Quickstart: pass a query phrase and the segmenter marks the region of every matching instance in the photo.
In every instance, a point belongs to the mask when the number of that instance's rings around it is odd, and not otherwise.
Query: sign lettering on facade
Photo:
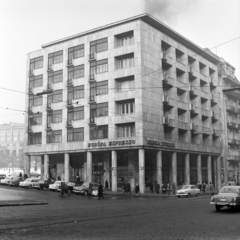
[[[133,145],[137,142],[134,140],[122,140],[118,141],[110,141],[108,142],[102,141],[90,143],[88,143],[88,147],[91,148],[104,147],[111,146],[109,147],[114,146],[126,146]]]
[[[155,139],[151,139],[147,138],[147,144],[153,146],[158,146],[175,148],[175,142],[173,142],[165,140],[160,141],[160,140]]]

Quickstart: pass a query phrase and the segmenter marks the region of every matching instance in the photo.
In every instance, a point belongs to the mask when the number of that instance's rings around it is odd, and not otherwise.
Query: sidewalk
[[[147,197],[164,198],[169,198],[174,197],[176,198],[177,196],[171,192],[170,195],[166,194],[162,194],[161,192],[158,194],[154,192],[155,193],[150,193],[150,191],[147,191],[143,194],[139,193],[139,196],[137,197],[144,197],[149,198]],[[119,190],[116,192],[114,192],[110,190],[106,191],[103,191],[104,195],[108,195],[124,197],[124,196],[127,197],[127,196],[131,197],[135,197],[136,195],[134,191],[131,192],[131,194],[127,193],[124,194],[123,192]],[[202,193],[201,191],[200,196],[207,196],[205,195],[211,196],[211,194],[210,192]]]

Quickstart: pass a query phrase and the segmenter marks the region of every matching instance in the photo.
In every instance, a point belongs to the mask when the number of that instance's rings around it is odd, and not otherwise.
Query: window
[[[97,117],[106,116],[108,116],[108,103],[101,103],[97,104]]]
[[[48,55],[48,64],[49,66],[53,64],[60,63],[63,61],[63,51],[57,51],[59,52],[55,52]]]
[[[119,60],[119,69],[127,68],[135,66],[134,65],[134,57],[130,57],[132,58],[128,58]]]
[[[29,98],[29,107],[35,106],[39,106],[42,105],[42,96],[30,95]]]
[[[48,75],[48,82],[51,83],[55,83],[62,82],[63,80],[63,70],[58,70],[60,71],[49,72]]]
[[[105,81],[97,82],[97,95],[109,94],[108,93],[108,81],[107,80]]]
[[[68,110],[68,120],[79,120],[84,119],[84,106],[79,107],[73,108]]]
[[[126,32],[116,35],[115,36],[115,47],[119,47],[131,45],[134,43],[134,32],[132,31],[128,31],[130,32]]]
[[[43,75],[40,75],[36,76],[31,76],[29,82],[30,89],[31,88],[43,86]]]
[[[130,114],[135,112],[135,104],[134,100],[131,100],[131,101],[120,103],[119,104],[119,113],[122,114]]]
[[[77,141],[84,141],[84,128],[71,128],[73,129],[68,129],[67,136],[67,140],[68,142]]]
[[[69,48],[68,51],[68,59],[76,59],[84,56],[84,44],[81,45]]]
[[[62,130],[58,130],[54,131],[47,131],[47,143],[61,143],[62,141]]]
[[[128,137],[134,137],[135,135],[135,124],[133,123],[129,124],[118,125],[118,136],[119,138]]]
[[[62,122],[62,110],[56,110],[58,111],[53,111],[52,114],[48,115],[49,118],[52,118],[51,121],[52,119],[51,123],[57,123]]]
[[[102,38],[104,39],[95,40],[97,41],[92,41],[90,44],[90,52],[91,54],[96,52],[100,52],[108,50],[108,38]]]
[[[30,68],[31,70],[34,69],[42,68],[43,66],[43,56],[39,57],[38,57],[30,60]]]
[[[30,126],[35,125],[42,125],[42,114],[33,114],[33,118],[32,116],[29,120]]]
[[[62,102],[62,90],[56,90],[58,91],[54,91],[50,94],[48,94],[48,103],[53,103]]]
[[[68,79],[75,79],[79,78],[84,77],[84,64],[82,65],[71,67],[68,68]]]
[[[42,144],[42,133],[40,132],[38,133],[32,133],[28,135],[28,141],[29,145]]]
[[[122,38],[120,41],[120,46],[125,46],[134,44],[133,43],[133,38],[134,40],[133,36],[129,36],[129,37]]]
[[[118,81],[117,84],[117,91],[119,92],[126,91],[130,91],[135,89],[135,84],[134,80],[128,80],[124,81]]]
[[[108,125],[103,125],[105,126],[90,127],[90,140],[101,139],[108,138]]]
[[[108,59],[103,59],[105,60],[101,60],[93,62],[90,63],[90,74],[92,75],[96,73],[98,74],[99,73],[108,72]]]
[[[84,85],[83,85],[81,86],[80,86],[68,88],[68,100],[77,99],[84,98]]]

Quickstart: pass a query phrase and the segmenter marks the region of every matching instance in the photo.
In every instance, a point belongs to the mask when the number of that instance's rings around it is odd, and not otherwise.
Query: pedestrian
[[[25,172],[24,176],[24,180],[28,178],[28,176]]]
[[[21,179],[22,177],[22,173],[20,171],[19,176]]]
[[[129,181],[126,185],[126,192],[130,194],[131,194],[131,186]]]
[[[107,179],[105,181],[105,189],[108,190],[109,185]]]
[[[59,175],[57,178],[58,181],[61,181],[61,177]]]
[[[202,186],[202,189],[205,194],[206,188],[206,186],[205,181]]]
[[[64,192],[65,194],[65,186],[64,182],[61,182],[60,189],[61,189],[60,194],[59,196],[64,197],[65,196]]]
[[[104,200],[103,191],[103,187],[99,181],[98,183],[98,200],[100,200],[101,196]]]
[[[160,186],[161,185],[157,182],[156,181],[155,190],[157,194],[159,194]]]
[[[164,182],[161,187],[162,189],[162,194],[165,194],[166,192],[166,188]]]
[[[77,182],[80,182],[80,178],[79,174],[77,174],[76,179]]]
[[[214,194],[214,185],[210,182],[209,186],[210,192],[213,197]]]
[[[202,185],[199,181],[199,187],[201,193],[202,190]]]
[[[92,185],[93,184],[89,183],[88,194],[90,194],[91,196],[92,192]]]
[[[170,195],[170,185],[171,184],[167,183],[167,187],[166,187],[168,195]]]
[[[150,192],[153,193],[153,183],[151,181],[149,186],[150,188]]]
[[[126,192],[126,184],[127,183],[123,182],[122,188],[124,195]]]
[[[174,195],[176,191],[176,186],[174,181],[172,184],[172,189]]]
[[[139,189],[140,191],[139,186],[137,183],[135,189],[136,196],[139,196]]]

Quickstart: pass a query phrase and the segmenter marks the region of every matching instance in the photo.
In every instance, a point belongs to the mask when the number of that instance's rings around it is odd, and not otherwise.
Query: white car
[[[179,190],[177,190],[177,194],[176,195],[180,198],[182,196],[190,197],[191,196],[195,196],[193,195],[198,196],[200,193],[200,189],[195,185],[185,185]]]
[[[61,185],[61,181],[55,181],[54,183],[49,185],[49,190],[53,191],[57,191],[60,187]]]
[[[25,188],[32,188],[34,183],[39,181],[39,179],[28,178],[26,179],[22,182],[19,183],[19,186]]]
[[[12,177],[7,177],[3,179],[1,179],[0,183],[3,185],[8,185],[6,184],[10,183],[10,181],[14,178]]]

